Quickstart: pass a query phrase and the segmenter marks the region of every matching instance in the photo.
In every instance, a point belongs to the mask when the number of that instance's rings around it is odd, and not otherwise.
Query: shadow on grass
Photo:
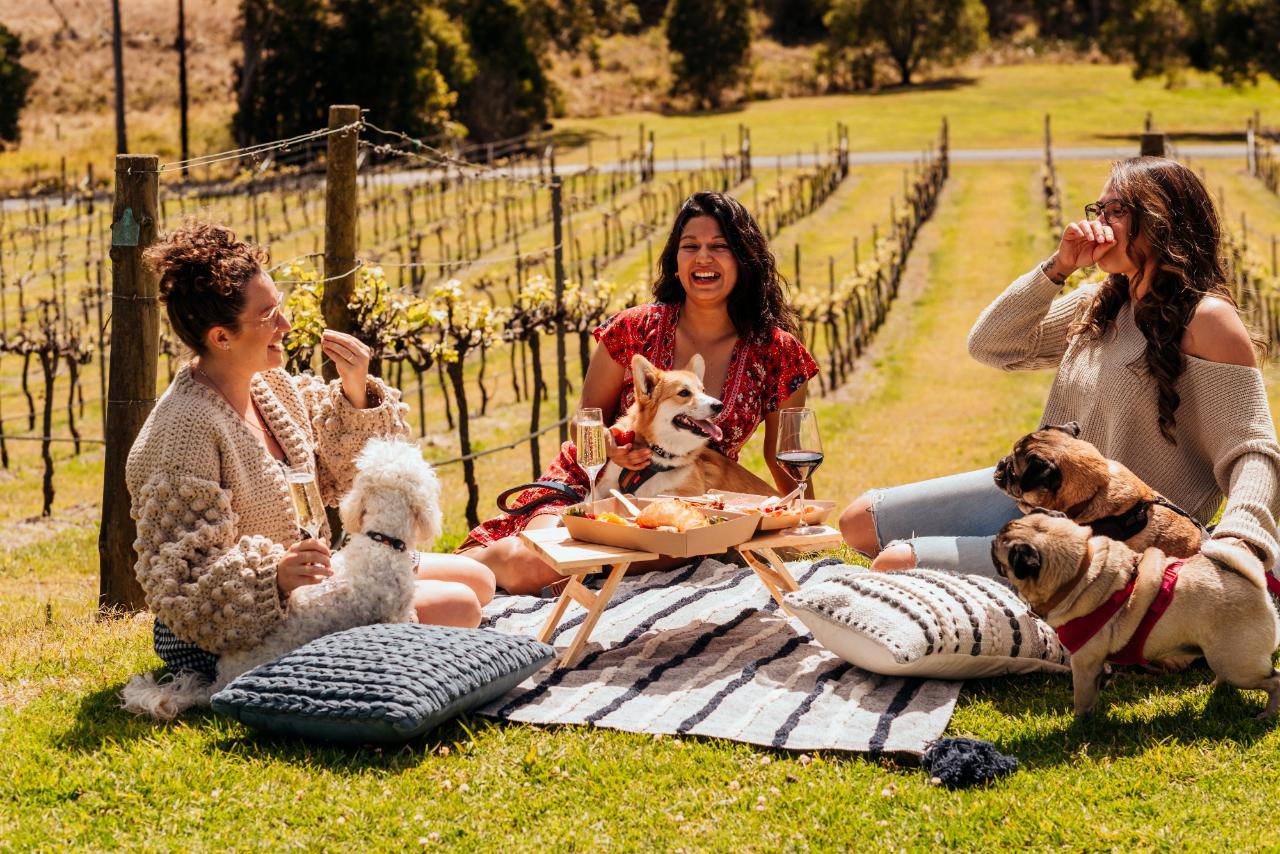
[[[168,724],[132,714],[121,707],[120,694],[124,687],[124,682],[86,694],[81,700],[72,727],[55,740],[56,745],[62,749],[91,753],[109,745],[117,745],[140,739],[153,738],[168,727],[184,724],[197,724],[201,715],[212,716],[211,712],[192,711],[181,718],[179,724]]]
[[[1214,674],[1202,664],[1182,673],[1158,675],[1120,669],[1103,688],[1095,712],[1086,719],[1074,718],[1071,679],[1065,676],[1012,677],[1008,679],[966,684],[960,705],[987,704],[1021,731],[1007,738],[994,734],[999,750],[1016,755],[1026,768],[1052,767],[1073,762],[1083,756],[1117,758],[1136,756],[1165,743],[1218,745],[1227,743],[1245,747],[1271,734],[1276,722],[1255,720],[1264,705],[1261,692],[1243,692],[1231,686],[1210,690]]]
[[[720,106],[699,109],[677,103],[667,103],[656,110],[660,115],[678,118],[693,119],[742,113],[751,102],[746,100],[724,104]]]
[[[354,745],[335,744],[261,733],[224,718],[218,718],[228,726],[227,734],[210,742],[207,753],[212,757],[227,756],[253,760],[268,760],[304,767],[321,767],[334,774],[358,774],[369,770],[400,771],[419,766],[426,757],[444,747],[454,748],[471,742],[474,734],[482,725],[475,719],[465,714],[421,736],[402,743]]]
[[[1175,144],[1182,143],[1242,143],[1246,139],[1243,130],[1232,130],[1230,131],[1196,131],[1180,132],[1170,131],[1166,134]],[[1133,133],[1117,133],[1095,134],[1098,139],[1116,142],[1124,141],[1136,144],[1141,142],[1142,132]]]
[[[948,92],[978,84],[978,78],[964,75],[953,75],[923,82],[906,85],[900,84],[882,87],[870,91],[855,93],[874,97],[879,96],[909,93],[930,92]]]
[[[554,131],[547,136],[547,140],[559,150],[565,151],[583,146],[589,142],[611,141],[613,137],[597,129],[569,128],[561,128]]]

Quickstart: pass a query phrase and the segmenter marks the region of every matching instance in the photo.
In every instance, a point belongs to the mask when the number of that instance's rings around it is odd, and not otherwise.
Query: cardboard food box
[[[754,514],[761,516],[759,531],[773,531],[802,525],[822,525],[836,507],[837,502],[829,500],[807,500],[797,501],[793,512],[780,515]],[[721,496],[728,510],[737,511],[741,508],[757,506],[769,496],[713,490],[714,493]],[[803,507],[803,518],[800,514]]]
[[[690,557],[721,553],[753,538],[761,518],[758,514],[744,514],[731,511],[702,511],[706,517],[723,516],[727,521],[679,533],[638,528],[609,523],[570,514],[573,509],[596,513],[610,512],[629,519],[632,515],[614,498],[596,500],[594,508],[586,503],[567,508],[562,517],[563,522],[573,538],[582,541],[652,552],[662,555],[677,557]],[[657,499],[631,499],[642,509]]]

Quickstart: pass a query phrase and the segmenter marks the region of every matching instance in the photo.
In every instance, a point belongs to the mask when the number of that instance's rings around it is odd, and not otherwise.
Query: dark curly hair
[[[143,252],[144,261],[159,277],[160,298],[165,303],[169,322],[177,336],[198,355],[207,349],[204,339],[210,328],[221,326],[235,332],[239,332],[239,316],[245,305],[244,289],[248,282],[263,269],[268,260],[268,252],[259,246],[238,240],[230,228],[205,221],[190,219]]]
[[[711,216],[717,221],[738,265],[737,281],[728,303],[728,314],[740,337],[777,328],[795,335],[799,325],[785,293],[786,280],[777,268],[776,260],[768,246],[767,240],[755,220],[740,202],[727,194],[703,191],[693,194],[682,204],[659,259],[657,275],[652,287],[655,300],[665,303],[683,303],[687,294],[677,275],[678,264],[677,257],[681,234],[689,221],[700,216]]]
[[[1115,162],[1108,181],[1115,196],[1130,209],[1128,257],[1139,271],[1133,281],[1123,274],[1110,274],[1093,298],[1075,331],[1097,340],[1106,332],[1141,281],[1149,258],[1134,242],[1142,234],[1156,261],[1147,292],[1133,305],[1134,322],[1147,340],[1144,362],[1157,385],[1158,425],[1164,440],[1174,445],[1175,414],[1181,400],[1176,383],[1186,367],[1180,344],[1184,333],[1201,300],[1209,294],[1236,305],[1229,286],[1231,279],[1229,263],[1223,250],[1221,221],[1211,196],[1195,173],[1181,164],[1167,158],[1143,156]],[[1265,354],[1265,345],[1252,330],[1250,335],[1261,356]]]

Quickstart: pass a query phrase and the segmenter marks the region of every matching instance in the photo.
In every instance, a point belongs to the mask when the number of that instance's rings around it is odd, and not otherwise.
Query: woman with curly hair
[[[1270,572],[1280,556],[1276,523],[1280,451],[1256,354],[1264,350],[1247,328],[1232,297],[1219,217],[1209,193],[1194,172],[1167,158],[1139,157],[1116,162],[1097,202],[1086,206],[1087,219],[1067,225],[1056,253],[1010,285],[979,317],[968,338],[969,352],[981,362],[1005,370],[1058,369],[1039,425],[1079,422],[1083,437],[1203,523],[1209,523],[1227,499],[1212,537],[1242,543],[1259,556]],[[847,544],[873,558],[874,570],[927,566],[990,573],[989,541],[1003,524],[1020,514],[1013,500],[995,486],[990,469],[865,493],[845,510],[839,522]],[[1094,264],[1108,275],[1104,281],[1058,296],[1069,275]]]
[[[622,310],[592,332],[601,345],[594,351],[584,380],[581,406],[601,408],[606,424],[615,421],[635,400],[630,367],[632,356],[642,354],[661,370],[685,364],[697,353],[705,360],[705,391],[725,403],[715,422],[723,434],[710,446],[733,460],[763,420],[765,461],[780,490],[791,492],[795,484],[774,459],[779,408],[804,405],[807,381],[818,372],[817,364],[795,336],[797,324],[783,289],[785,283],[757,223],[735,198],[716,192],[696,192],[679,209],[661,256],[652,291],[655,302]],[[512,593],[533,593],[561,578],[517,536],[525,528],[555,527],[572,494],[584,499],[589,484],[576,462],[575,444],[568,441],[541,480],[563,485],[559,498],[548,488],[526,488],[512,503],[513,511],[480,524],[459,549],[492,568],[499,586]],[[616,444],[610,431],[606,431],[609,458],[626,469],[640,470],[650,465],[650,449]]]
[[[370,437],[408,434],[399,392],[368,375],[370,349],[353,336],[325,329],[320,346],[341,377],[329,384],[309,375],[290,376],[283,368],[283,339],[292,326],[282,310],[282,297],[265,268],[267,254],[219,225],[192,220],[146,250],[145,260],[157,274],[170,325],[195,356],[180,369],[142,427],[127,460],[126,479],[138,528],[136,573],[155,618],[154,649],[171,670],[214,676],[219,653],[256,646],[278,624],[295,590],[331,576],[326,526],[319,538],[301,538],[282,464],[312,466],[324,503],[335,507],[355,476],[354,457]],[[480,564],[454,555],[421,555],[415,604],[420,622],[475,626],[493,591],[492,574]]]

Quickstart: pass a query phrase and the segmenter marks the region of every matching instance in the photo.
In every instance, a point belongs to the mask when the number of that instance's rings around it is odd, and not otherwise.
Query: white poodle
[[[340,513],[344,528],[352,538],[332,559],[333,575],[320,584],[304,586],[292,592],[284,620],[259,646],[222,655],[218,660],[217,677],[212,683],[197,673],[183,673],[171,680],[157,682],[153,674],[134,676],[122,691],[124,709],[168,721],[192,706],[208,705],[213,694],[239,675],[322,636],[367,624],[417,622],[413,603],[416,575],[415,543],[428,543],[440,534],[439,484],[435,473],[416,447],[401,441],[376,439],[369,441],[356,459],[357,472],[350,492],[341,500]]]

